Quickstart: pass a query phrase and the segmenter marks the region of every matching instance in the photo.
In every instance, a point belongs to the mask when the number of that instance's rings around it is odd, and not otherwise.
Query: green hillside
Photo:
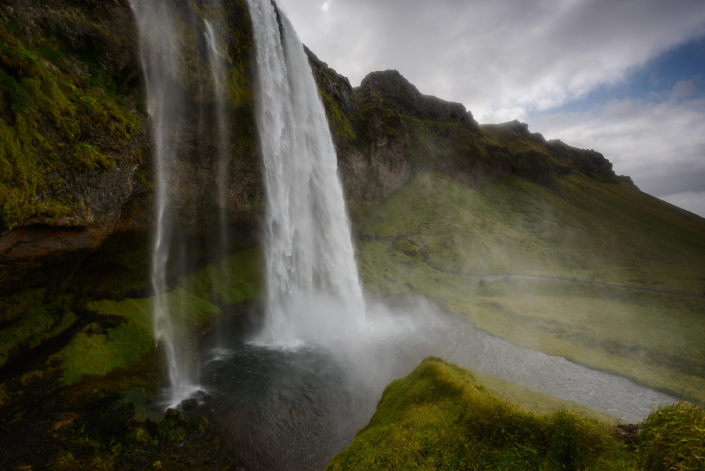
[[[521,345],[566,358],[593,368],[617,373],[649,386],[691,398],[705,391],[705,323],[702,316],[705,311],[705,273],[705,220],[643,193],[628,183],[602,183],[579,173],[555,178],[544,187],[514,175],[473,190],[439,174],[418,174],[403,187],[376,206],[352,209],[361,277],[368,293],[374,296],[413,292],[444,300],[448,308],[469,315],[477,327]],[[538,279],[492,278],[488,275],[520,275],[612,284],[617,286],[572,283]],[[629,290],[618,286],[644,288],[652,291]],[[666,294],[657,291],[688,294]]]

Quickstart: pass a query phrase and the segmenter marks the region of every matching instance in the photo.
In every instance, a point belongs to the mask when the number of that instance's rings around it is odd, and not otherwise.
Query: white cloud
[[[612,162],[616,173],[629,175],[643,191],[658,196],[665,196],[686,191],[705,192],[705,99],[697,97],[694,81],[678,83],[662,102],[647,102],[631,100],[613,101],[597,111],[569,115],[557,114],[537,116],[528,120],[532,130],[538,130],[548,139],[558,138],[570,145],[597,150]],[[685,96],[691,98],[683,100],[678,99]]]
[[[619,81],[637,67],[675,46],[705,33],[705,3],[701,0],[682,0],[667,2],[660,0],[496,0],[492,2],[457,0],[330,0],[325,11],[321,8],[321,0],[278,0],[292,21],[303,41],[322,59],[357,85],[366,74],[376,70],[397,69],[424,93],[464,103],[481,122],[499,122],[515,118],[523,119],[528,112],[549,109],[588,92],[597,85]]]
[[[705,218],[705,192],[698,193],[694,192],[687,192],[661,197],[661,199],[681,208]]]

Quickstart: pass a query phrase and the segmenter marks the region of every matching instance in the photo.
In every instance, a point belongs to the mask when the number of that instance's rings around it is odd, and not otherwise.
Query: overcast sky
[[[396,69],[423,93],[464,104],[480,123],[497,123],[517,119],[529,123],[532,132],[541,132],[548,139],[558,138],[571,145],[599,150],[614,164],[616,173],[630,175],[641,189],[705,217],[705,0],[277,0],[294,24],[301,39],[319,57],[357,86],[370,71]]]

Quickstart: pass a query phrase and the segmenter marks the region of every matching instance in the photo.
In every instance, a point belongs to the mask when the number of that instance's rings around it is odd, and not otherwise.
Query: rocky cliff
[[[416,173],[430,171],[442,173],[470,187],[476,187],[513,173],[541,184],[549,183],[554,176],[580,172],[600,181],[617,183],[610,162],[597,152],[575,148],[558,141],[547,142],[539,133],[530,133],[526,124],[517,121],[496,125],[479,125],[462,104],[447,102],[436,97],[423,95],[397,71],[374,72],[368,75],[357,89],[308,50],[311,63],[328,116],[338,152],[340,173],[348,201],[354,205],[372,203],[394,191]]]
[[[146,278],[154,189],[151,141],[135,20],[126,1],[6,1],[0,8],[0,145],[0,296],[6,297],[40,287],[47,291],[47,299],[69,289],[85,294],[118,294],[128,283]],[[171,208],[181,233],[194,239],[211,229],[213,214],[219,211],[215,188],[209,183],[215,180],[216,127],[199,119],[203,109],[214,106],[209,97],[204,54],[205,39],[192,32],[184,35],[181,55],[188,71],[186,83],[180,83],[189,97],[192,119],[171,130],[167,140],[173,143],[174,164],[168,178],[175,207]],[[233,128],[227,144],[233,157],[228,163],[229,187],[227,219],[245,238],[253,232],[262,199],[262,187],[249,92],[251,37],[248,18],[243,2],[233,1],[222,17],[231,62],[230,111]],[[24,309],[10,308],[0,311],[0,323],[12,323],[24,314]],[[179,16],[186,31],[197,17],[184,5]]]

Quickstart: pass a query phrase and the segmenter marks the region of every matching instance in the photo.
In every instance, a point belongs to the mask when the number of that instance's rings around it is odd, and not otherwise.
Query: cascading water
[[[189,340],[185,323],[185,292],[176,289],[169,295],[170,281],[189,272],[190,241],[178,228],[179,211],[170,187],[172,178],[177,171],[177,158],[184,144],[177,130],[192,126],[192,107],[198,106],[201,123],[197,141],[203,143],[212,121],[216,121],[216,173],[218,220],[217,249],[208,248],[220,257],[228,253],[226,222],[228,167],[227,142],[229,121],[222,78],[225,74],[216,31],[212,23],[199,18],[187,9],[176,12],[173,2],[166,0],[129,0],[138,24],[142,65],[145,75],[153,145],[156,198],[151,280],[155,294],[153,307],[155,342],[163,346],[166,356],[171,387],[170,400],[174,404],[198,389],[198,363],[195,357],[195,343]],[[201,28],[202,42],[207,45],[204,59],[210,66],[210,83],[213,91],[212,97],[200,97],[200,104],[194,104],[194,98],[188,96],[182,56],[183,38],[179,36],[177,24],[184,24],[183,15],[190,15],[187,19],[191,24]],[[219,1],[207,5],[211,11],[218,11]],[[201,92],[211,88],[199,82]]]
[[[229,119],[226,106],[227,100],[223,92],[223,84],[226,73],[224,65],[223,57],[220,51],[219,42],[212,23],[204,19],[205,29],[204,33],[208,44],[208,56],[214,88],[214,96],[213,96],[218,135],[217,144],[217,166],[216,174],[217,178],[218,212],[219,231],[217,243],[220,254],[227,254],[229,250],[228,246],[229,236],[227,228],[227,222],[226,209],[228,205],[228,191],[227,187],[228,177],[228,149],[226,144],[229,140]]]
[[[172,13],[164,2],[152,0],[130,0],[137,19],[140,35],[141,58],[147,86],[148,104],[153,139],[156,194],[156,226],[153,243],[152,268],[151,278],[154,291],[157,295],[153,304],[155,342],[163,344],[167,358],[169,375],[174,396],[178,396],[191,389],[195,379],[189,367],[190,363],[175,341],[176,318],[171,311],[164,293],[167,288],[167,267],[171,250],[172,235],[167,215],[170,202],[168,193],[167,168],[176,152],[175,143],[168,139],[169,130],[176,126],[179,119],[183,119],[185,111],[183,89],[177,84],[182,75],[178,51],[178,40],[172,20]]]
[[[266,268],[266,313],[265,328],[258,340],[266,344],[292,346],[311,339],[312,327],[319,328],[321,322],[336,324],[335,319],[344,320],[340,327],[364,320],[365,305],[356,266],[342,188],[337,172],[337,160],[324,109],[304,49],[288,19],[268,0],[248,0],[254,30],[260,94],[256,109],[264,163],[267,203],[265,252]]]

